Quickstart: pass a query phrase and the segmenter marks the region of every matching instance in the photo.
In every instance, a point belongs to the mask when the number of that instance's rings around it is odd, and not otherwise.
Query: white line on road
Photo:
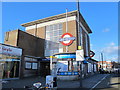
[[[96,83],[90,90],[94,89],[96,86],[102,82],[102,80],[103,80],[109,75],[104,76],[98,83]]]

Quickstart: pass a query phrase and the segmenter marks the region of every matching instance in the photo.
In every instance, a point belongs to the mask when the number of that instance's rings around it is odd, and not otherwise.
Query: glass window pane
[[[25,68],[30,69],[31,69],[31,63],[27,62],[26,63]]]
[[[46,43],[45,48],[45,56],[49,56],[55,53],[59,53],[59,48],[63,48],[62,44],[60,47],[59,44],[59,38],[61,37],[62,33],[62,24],[53,24],[55,25],[50,25],[46,27],[46,40],[49,40],[49,43]],[[48,53],[48,51],[49,51],[49,52]]]

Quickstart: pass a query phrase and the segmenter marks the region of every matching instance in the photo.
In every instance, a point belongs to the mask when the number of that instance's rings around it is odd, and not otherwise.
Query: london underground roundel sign
[[[64,33],[59,40],[63,45],[68,46],[72,44],[75,39],[75,37],[73,37],[73,35],[69,33]]]
[[[93,51],[90,51],[90,57],[93,57],[95,54]]]

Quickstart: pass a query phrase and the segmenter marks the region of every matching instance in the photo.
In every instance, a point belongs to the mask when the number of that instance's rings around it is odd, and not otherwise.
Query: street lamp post
[[[78,42],[78,45],[77,50],[82,49],[82,34],[81,36],[82,32],[82,30],[80,33],[80,11],[79,7],[80,9],[79,4],[79,0],[77,0],[77,16],[78,30],[77,29],[78,36],[78,40],[77,38]],[[82,84],[82,61],[80,61],[80,87],[81,89],[83,85]]]
[[[102,65],[102,71],[103,69],[103,53],[101,53]]]

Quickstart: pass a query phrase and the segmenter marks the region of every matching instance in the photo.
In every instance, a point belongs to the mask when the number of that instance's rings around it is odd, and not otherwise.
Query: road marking
[[[92,90],[93,89],[105,79],[108,75],[105,76],[97,83],[89,90]]]

